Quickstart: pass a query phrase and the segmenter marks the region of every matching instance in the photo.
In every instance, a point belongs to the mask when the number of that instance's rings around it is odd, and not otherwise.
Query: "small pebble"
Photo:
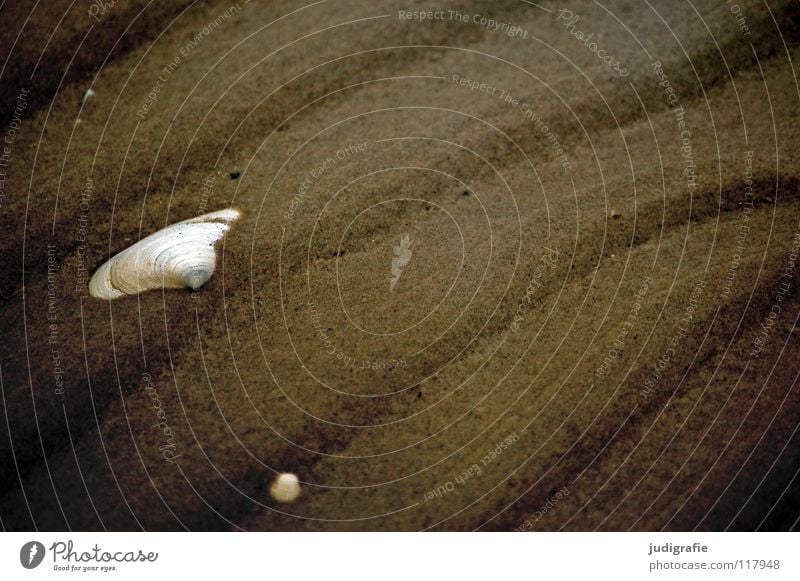
[[[290,503],[296,500],[299,496],[301,491],[299,481],[296,475],[289,473],[282,473],[277,476],[270,487],[270,495],[275,501],[283,503]]]

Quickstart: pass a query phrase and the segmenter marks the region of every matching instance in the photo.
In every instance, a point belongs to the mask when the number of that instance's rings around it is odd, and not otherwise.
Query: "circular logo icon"
[[[45,548],[43,544],[37,541],[30,541],[23,545],[20,551],[20,561],[23,567],[27,569],[33,569],[40,565],[45,556]]]

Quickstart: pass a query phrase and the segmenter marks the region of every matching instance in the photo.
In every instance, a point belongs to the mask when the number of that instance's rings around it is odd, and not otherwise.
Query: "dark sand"
[[[798,527],[800,300],[800,198],[800,91],[795,75],[800,27],[796,2],[739,1],[740,21],[725,2],[637,2],[571,3],[578,20],[567,30],[554,2],[448,2],[446,6],[378,1],[277,2],[225,3],[119,3],[90,18],[90,2],[5,3],[2,8],[0,103],[8,147],[0,199],[1,255],[0,523],[4,529],[291,530],[785,530]],[[245,215],[221,245],[218,272],[200,292],[158,290],[110,303],[87,297],[86,277],[111,255],[165,225],[232,205]],[[293,504],[275,504],[266,491],[275,472],[295,472],[303,483],[302,497]],[[393,249],[408,234],[414,253],[393,290],[389,289]],[[398,10],[460,10],[468,19],[402,20]],[[475,14],[520,27],[516,34],[473,21]],[[625,77],[599,59],[591,42],[628,72]],[[453,75],[487,85],[473,90],[453,82]],[[81,108],[81,97],[90,85],[96,93]],[[25,110],[13,115],[22,88]]]

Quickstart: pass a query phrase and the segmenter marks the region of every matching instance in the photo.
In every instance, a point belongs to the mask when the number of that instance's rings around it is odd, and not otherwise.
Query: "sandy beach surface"
[[[5,2],[0,9],[0,111],[3,121],[0,149],[0,523],[5,530],[774,530],[797,529],[800,515],[800,390],[800,197],[800,10],[796,1],[537,2],[258,1],[102,2],[56,0],[43,4]],[[174,222],[233,206],[243,215],[219,245],[215,276],[200,290],[156,290],[108,302],[88,296],[88,277],[111,256]],[[268,489],[278,473],[297,474],[302,494],[292,503],[273,500]]]

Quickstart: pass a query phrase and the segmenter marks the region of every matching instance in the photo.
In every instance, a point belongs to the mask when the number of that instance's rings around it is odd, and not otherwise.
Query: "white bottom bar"
[[[126,580],[186,578],[195,575],[203,580],[223,575],[229,580],[258,578],[346,580],[473,579],[495,579],[505,575],[515,579],[555,579],[584,577],[588,579],[800,579],[798,564],[799,535],[783,533],[688,533],[684,534],[618,533],[418,533],[189,533],[5,533],[0,536],[0,576],[4,579],[87,578]],[[28,570],[23,561],[29,566],[39,560],[40,564]]]

